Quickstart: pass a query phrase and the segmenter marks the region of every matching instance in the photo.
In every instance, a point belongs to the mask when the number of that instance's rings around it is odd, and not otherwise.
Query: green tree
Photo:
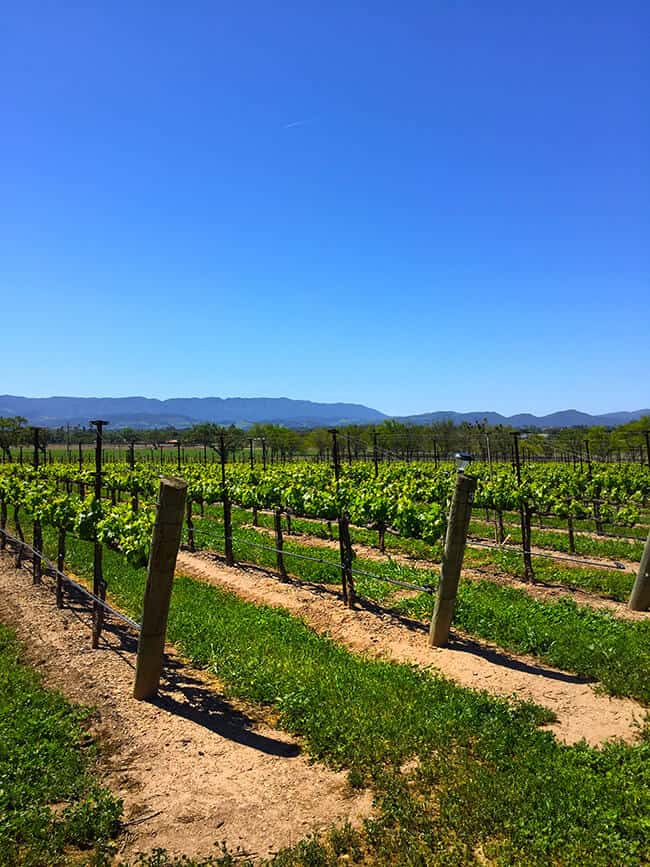
[[[2,449],[3,460],[12,461],[11,446],[15,446],[25,441],[25,436],[26,432],[24,427],[27,423],[27,419],[21,416],[14,417],[0,417],[0,449]]]

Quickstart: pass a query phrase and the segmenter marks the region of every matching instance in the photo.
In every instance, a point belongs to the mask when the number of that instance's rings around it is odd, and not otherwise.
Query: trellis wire
[[[230,538],[234,541],[238,541],[242,544],[259,549],[275,553],[281,553],[286,557],[291,557],[328,566],[340,572],[342,566],[337,562],[324,560],[290,551],[285,548],[281,551],[274,547],[250,541],[241,536],[232,534]],[[435,592],[432,588],[414,584],[352,568],[352,574],[358,575],[383,582],[392,584],[403,588],[431,594]],[[195,535],[207,537],[212,535],[201,531],[194,531]]]
[[[496,550],[511,551],[518,554],[527,553],[532,556],[563,561],[569,561],[579,563],[583,565],[590,565],[602,568],[621,570],[625,570],[626,567],[621,563],[616,561],[612,563],[604,563],[597,561],[593,561],[581,558],[554,554],[545,552],[543,553],[531,550],[523,552],[521,548],[517,547],[485,542],[473,539],[468,537],[467,544],[470,546],[476,546]]]
[[[60,577],[63,583],[71,586],[94,602],[100,605],[108,612],[117,619],[125,623],[136,632],[140,632],[140,624],[130,618],[111,606],[83,585],[73,580],[58,569],[42,552],[38,552],[35,548],[4,530],[3,533],[6,539],[16,546],[31,552],[33,557],[37,557],[47,564],[46,573],[54,577]]]

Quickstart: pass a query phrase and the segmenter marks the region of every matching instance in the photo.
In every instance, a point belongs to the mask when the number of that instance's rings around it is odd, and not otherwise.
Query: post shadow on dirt
[[[284,742],[261,734],[253,730],[254,721],[235,708],[221,696],[211,690],[202,682],[190,674],[186,667],[166,654],[161,686],[158,695],[149,701],[153,704],[170,713],[187,719],[225,738],[273,756],[291,758],[299,755],[301,751],[297,744]],[[117,654],[130,668],[135,668],[133,660],[137,651],[138,637],[125,629],[122,623],[113,622],[108,613],[100,640],[101,646]],[[92,607],[87,597],[71,587],[67,595],[65,611],[90,628],[92,624]],[[175,697],[173,693],[180,693],[184,700]]]
[[[261,734],[253,729],[254,721],[243,712],[233,707],[230,703],[199,680],[191,675],[185,667],[176,660],[167,658],[159,691],[155,697],[149,700],[151,704],[176,716],[180,716],[197,724],[220,736],[269,755],[285,758],[292,758],[300,754],[300,747],[294,743],[289,743]]]
[[[461,635],[452,628],[447,649],[455,650],[474,655],[501,667],[567,683],[578,684],[595,683],[595,679],[548,668],[542,664],[531,663],[518,659],[510,654],[495,647],[487,645],[466,636]],[[429,631],[429,624],[407,616],[372,601],[356,599],[360,606],[372,613],[382,616],[388,615],[407,630],[427,635]]]

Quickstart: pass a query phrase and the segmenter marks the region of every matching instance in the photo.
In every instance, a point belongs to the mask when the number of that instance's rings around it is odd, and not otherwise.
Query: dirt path
[[[574,589],[561,584],[550,584],[546,583],[526,584],[507,573],[500,570],[496,564],[487,564],[482,567],[463,567],[463,576],[472,580],[492,580],[504,586],[509,586],[523,591],[533,598],[542,601],[556,601],[562,598],[570,598],[578,604],[609,612],[618,618],[629,620],[650,620],[650,611],[642,612],[630,610],[625,603],[610,599],[578,588]],[[384,563],[390,560],[405,565],[438,571],[441,565],[432,561],[411,558],[406,555],[392,552],[383,554],[377,549],[354,542],[353,548],[356,553],[366,559]],[[299,533],[294,533],[284,538],[307,544],[338,551],[338,541]],[[253,529],[273,537],[273,531],[267,528],[247,526],[248,529]],[[292,562],[287,555],[287,563]]]
[[[349,793],[345,775],[308,762],[296,740],[264,723],[254,708],[224,699],[216,680],[193,669],[171,654],[160,696],[155,703],[135,701],[131,696],[134,672],[135,640],[109,624],[99,650],[90,649],[90,613],[78,605],[58,611],[46,586],[32,590],[30,573],[13,568],[13,556],[0,556],[0,621],[14,626],[28,646],[28,661],[44,672],[47,685],[60,689],[71,700],[96,707],[92,728],[100,738],[102,782],[124,801],[125,833],[119,842],[123,857],[158,847],[194,858],[216,853],[214,842],[225,841],[233,851],[239,847],[253,856],[266,856],[332,823],[357,822],[372,809],[370,793]]]
[[[515,695],[553,709],[559,720],[549,727],[563,742],[574,743],[584,738],[594,746],[610,738],[621,738],[631,742],[638,736],[638,724],[645,718],[646,709],[631,699],[618,699],[599,694],[583,679],[539,664],[535,659],[510,655],[490,645],[456,634],[448,648],[430,648],[427,643],[427,625],[393,615],[370,603],[353,611],[344,607],[336,591],[322,586],[294,581],[284,583],[258,569],[226,568],[211,555],[180,552],[176,571],[230,590],[247,600],[282,607],[299,616],[320,633],[328,634],[354,651],[435,668],[462,685],[505,696]]]

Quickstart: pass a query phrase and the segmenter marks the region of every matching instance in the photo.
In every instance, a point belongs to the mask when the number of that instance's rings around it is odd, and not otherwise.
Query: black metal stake
[[[101,504],[102,478],[102,461],[103,427],[110,422],[103,420],[91,420],[90,424],[96,427],[95,456],[94,496],[97,504]],[[106,597],[106,583],[103,577],[102,546],[96,538],[94,544],[93,569],[93,594],[103,601]],[[93,601],[93,621],[92,648],[98,648],[104,617],[104,608],[98,601]]]

